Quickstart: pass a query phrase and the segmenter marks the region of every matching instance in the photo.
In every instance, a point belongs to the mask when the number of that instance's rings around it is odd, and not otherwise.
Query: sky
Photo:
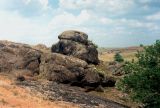
[[[37,44],[41,43],[50,46],[58,41],[58,35],[64,31],[69,30],[76,30],[84,32],[88,34],[90,40],[94,42],[100,47],[121,47],[136,46],[142,44],[146,45],[151,44],[155,42],[155,40],[160,39],[160,0],[0,0],[0,40],[8,40],[17,42],[21,42],[31,44]]]

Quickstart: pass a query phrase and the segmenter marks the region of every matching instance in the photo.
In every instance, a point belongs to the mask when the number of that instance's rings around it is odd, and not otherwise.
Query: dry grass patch
[[[97,92],[93,91],[89,93],[92,94],[93,94],[107,99],[112,100],[118,103],[128,106],[132,108],[140,108],[138,106],[140,105],[136,103],[131,100],[128,95],[118,90],[114,87],[109,87],[104,89],[106,90],[103,92]]]
[[[8,77],[10,76],[5,76],[0,74],[0,94],[1,92],[0,99],[0,108],[14,108],[12,107],[17,108],[79,108],[79,106],[72,103],[69,103],[62,101],[61,102],[57,101],[52,102],[48,100],[45,100],[42,98],[34,96],[34,94],[31,94],[31,91],[25,88],[20,87],[13,84],[14,83],[13,81],[15,80],[12,80]]]
[[[99,59],[102,61],[109,62],[114,61],[114,55],[117,53],[105,53],[107,52],[103,53],[100,55],[99,54]],[[119,53],[121,54],[125,61],[132,61],[132,59],[136,60],[136,55],[135,57],[136,52],[122,52],[124,53]]]

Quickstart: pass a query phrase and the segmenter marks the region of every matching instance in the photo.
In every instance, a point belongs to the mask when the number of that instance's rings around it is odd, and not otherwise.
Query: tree
[[[142,44],[140,44],[140,47],[144,47],[144,45]]]
[[[122,56],[121,57],[120,53],[116,53],[114,57],[114,60],[118,62],[123,62],[124,60]]]
[[[129,93],[132,99],[133,99],[136,101],[142,102],[146,108],[160,108],[160,42],[158,39],[155,44],[151,45],[152,46],[145,47],[144,51],[138,52],[136,56],[137,56],[138,60],[136,63],[128,63],[124,68],[125,73],[127,73],[127,75],[117,84],[118,88],[119,88],[124,91]]]

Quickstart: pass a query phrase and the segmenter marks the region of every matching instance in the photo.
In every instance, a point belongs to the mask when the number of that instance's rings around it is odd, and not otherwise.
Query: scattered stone
[[[17,81],[25,81],[25,77],[23,76],[17,76]]]
[[[124,74],[124,72],[123,68],[125,65],[125,63],[120,63],[113,61],[115,62],[110,62],[108,67],[107,68],[108,70],[112,72],[112,74],[116,76],[120,76]]]
[[[105,77],[105,78],[102,82],[102,86],[105,87],[114,87],[116,82],[115,78],[111,77]]]
[[[104,92],[104,88],[100,85],[95,89],[95,91],[100,92]]]

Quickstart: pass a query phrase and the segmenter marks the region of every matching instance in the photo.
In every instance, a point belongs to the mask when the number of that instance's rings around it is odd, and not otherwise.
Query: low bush
[[[138,52],[137,55],[138,61],[136,62],[127,63],[125,67],[124,68],[126,75],[117,85],[119,89],[123,90],[125,92],[129,93],[132,99],[136,101],[141,102],[143,103],[145,108],[160,108],[160,68],[160,42],[158,39],[155,44],[152,45],[145,48],[144,48],[145,50],[141,52]]]

